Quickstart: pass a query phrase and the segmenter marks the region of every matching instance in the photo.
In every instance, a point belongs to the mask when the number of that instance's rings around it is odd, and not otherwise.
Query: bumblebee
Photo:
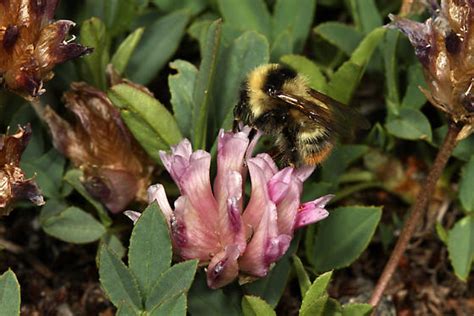
[[[300,166],[305,165],[317,165],[326,159],[332,150],[339,136],[349,136],[352,132],[351,126],[367,127],[367,122],[359,113],[345,105],[309,87],[307,79],[288,66],[277,64],[267,64],[258,67],[251,72],[241,87],[240,100],[234,109],[234,131],[238,129],[240,122],[264,133],[275,137],[278,150],[277,158],[284,165]]]

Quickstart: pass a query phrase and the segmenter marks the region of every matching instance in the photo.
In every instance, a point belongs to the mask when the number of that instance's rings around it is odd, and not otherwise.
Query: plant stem
[[[33,98],[30,102],[38,117],[41,121],[43,121],[44,107],[39,98],[38,96],[37,98]]]
[[[411,209],[410,215],[405,223],[392,253],[377,283],[369,303],[375,308],[378,304],[386,288],[396,269],[401,258],[404,253],[413,234],[423,216],[424,212],[433,193],[437,182],[441,175],[451,154],[457,143],[457,137],[462,127],[450,122],[448,131],[425,181],[422,189]]]

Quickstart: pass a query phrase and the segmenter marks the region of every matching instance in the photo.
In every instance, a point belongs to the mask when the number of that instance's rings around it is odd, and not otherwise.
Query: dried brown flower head
[[[430,9],[433,16],[423,23],[417,22],[394,16],[390,16],[393,21],[392,25],[398,28],[407,35],[415,49],[415,53],[424,67],[425,76],[428,86],[428,90],[422,90],[431,103],[447,114],[451,120],[464,126],[459,138],[467,137],[472,131],[474,126],[474,0],[442,0],[440,4],[434,0],[430,0]]]
[[[26,98],[36,97],[44,92],[43,82],[50,80],[53,76],[52,68],[56,65],[88,53],[92,50],[72,42],[65,41],[69,29],[75,23],[65,20],[51,21],[59,0],[0,0],[0,79],[7,88]]]
[[[83,182],[89,193],[104,203],[111,212],[120,212],[134,199],[146,201],[146,190],[150,183],[150,176],[152,169],[152,165],[146,155],[136,142],[122,121],[119,112],[112,104],[104,93],[84,83],[72,83],[71,90],[63,95],[67,108],[75,115],[75,122],[71,123],[61,118],[49,107],[45,109],[44,117],[51,130],[55,147],[72,161],[74,165],[84,171],[84,177]]]
[[[31,179],[25,179],[25,175],[19,166],[22,153],[25,149],[31,135],[31,130],[28,125],[23,128],[20,127],[16,134],[8,136],[4,135],[0,135],[0,215],[8,215],[11,210],[11,204],[15,201],[23,199],[27,199],[37,205],[44,205],[44,200],[35,182]]]

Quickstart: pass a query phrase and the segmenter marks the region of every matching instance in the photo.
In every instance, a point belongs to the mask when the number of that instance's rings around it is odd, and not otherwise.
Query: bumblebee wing
[[[351,136],[353,128],[361,129],[365,129],[369,127],[367,120],[362,115],[352,108],[337,101],[324,94],[312,89],[308,91],[311,98],[306,98],[286,93],[277,94],[276,97],[290,106],[298,110],[304,114],[310,119],[320,124],[342,136]]]
[[[306,99],[302,97],[291,94],[285,93],[281,93],[274,96],[278,99],[286,104],[291,108],[296,109],[302,113],[310,119],[316,122],[325,126],[329,125],[331,123],[332,119],[331,113],[328,107],[323,104],[318,104],[317,100],[312,100]]]
[[[336,100],[324,94],[310,88],[309,94],[315,99],[327,105],[330,109],[335,121],[339,127],[345,129],[343,130],[349,131],[348,126],[354,129],[369,129],[370,125],[368,121],[355,109]]]

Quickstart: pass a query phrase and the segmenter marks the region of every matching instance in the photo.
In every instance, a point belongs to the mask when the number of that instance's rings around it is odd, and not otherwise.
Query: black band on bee
[[[263,87],[265,92],[269,95],[274,95],[276,92],[281,91],[282,87],[285,82],[294,78],[297,76],[297,72],[289,67],[284,66],[280,66],[273,69],[267,74],[266,80]]]

